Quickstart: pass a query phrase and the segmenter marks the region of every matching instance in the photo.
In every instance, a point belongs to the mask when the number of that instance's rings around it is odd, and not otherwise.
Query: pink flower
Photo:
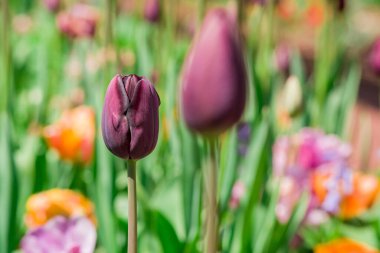
[[[326,213],[334,213],[338,212],[342,197],[341,191],[349,192],[352,183],[351,176],[352,172],[348,165],[348,159],[352,150],[349,145],[343,142],[337,137],[333,135],[327,135],[316,129],[306,128],[293,135],[281,137],[275,143],[273,149],[273,161],[274,177],[280,180],[280,198],[276,209],[276,213],[279,221],[285,223],[290,217],[303,192],[310,192],[310,200],[306,220],[310,214],[315,214],[314,210],[320,210]],[[325,199],[321,202],[314,191],[313,187],[316,173],[328,174],[328,179],[322,187],[326,195]],[[315,215],[310,217],[314,221]],[[311,221],[313,224],[317,222]]]
[[[85,217],[78,217],[70,219],[61,216],[57,216],[41,227],[28,231],[21,241],[21,248],[24,253],[93,253],[96,245],[96,231],[92,222]]]
[[[244,196],[245,192],[245,186],[243,182],[239,181],[237,181],[234,185],[232,189],[231,197],[229,203],[229,205],[231,209],[235,209],[239,206],[241,198]]]
[[[98,23],[99,17],[98,11],[93,7],[89,5],[81,4],[76,4],[70,9],[64,12],[60,12],[57,18],[57,25],[61,32],[72,38],[81,38],[85,37],[87,38],[91,38],[95,35],[97,23]]]

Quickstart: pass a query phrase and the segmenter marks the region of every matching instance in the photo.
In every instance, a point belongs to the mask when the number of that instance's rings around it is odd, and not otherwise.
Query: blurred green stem
[[[137,253],[137,217],[136,196],[136,161],[134,160],[127,160],[128,178],[128,253]]]
[[[10,74],[9,76],[10,68],[10,57],[9,30],[10,32],[9,25],[9,11],[8,0],[1,0],[1,14],[2,20],[1,45],[2,45],[1,49],[2,63],[1,61],[2,69],[2,74],[3,78],[1,79],[2,84],[0,84],[1,89],[0,112],[4,112],[7,110],[8,100],[8,94],[9,90],[8,89],[10,81]]]
[[[197,27],[199,28],[201,26],[203,18],[205,14],[205,11],[207,7],[207,0],[198,0],[198,20],[197,20],[198,22]]]
[[[210,253],[217,253],[218,237],[218,221],[217,198],[217,159],[216,155],[217,149],[217,143],[215,139],[210,140],[210,159],[208,165],[207,163],[205,180],[206,198],[207,213],[206,220],[206,229],[205,252]]]
[[[112,46],[113,40],[113,13],[114,15],[113,8],[113,0],[106,0],[106,26],[105,35],[106,43],[105,43],[107,47],[110,46]]]

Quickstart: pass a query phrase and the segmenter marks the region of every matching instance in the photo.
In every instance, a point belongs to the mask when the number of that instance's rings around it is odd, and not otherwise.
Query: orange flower
[[[41,192],[30,196],[26,204],[26,208],[25,223],[28,228],[35,228],[41,226],[47,222],[47,221],[56,216],[72,217],[81,216],[85,216],[91,220],[96,225],[96,220],[92,202],[81,194],[71,190],[65,189],[52,189],[47,191]]]
[[[280,17],[285,20],[287,20],[294,16],[296,12],[297,8],[296,4],[294,0],[280,0],[277,6],[277,12],[279,16]]]
[[[323,6],[322,3],[318,2],[312,2],[306,11],[306,18],[308,23],[313,27],[317,27],[321,26],[324,21],[325,15],[325,11]]]
[[[355,217],[363,213],[372,206],[378,196],[380,189],[380,185],[379,180],[377,177],[370,175],[366,175],[359,173],[354,173],[353,178],[352,187],[352,191],[348,194],[343,194],[343,182],[338,187],[338,188],[343,196],[340,205],[339,215],[343,218],[347,219]],[[322,203],[327,195],[326,182],[332,175],[325,171],[323,172],[315,172],[312,178],[312,183],[313,191],[317,198],[320,203]]]
[[[317,245],[314,249],[314,253],[379,253],[379,251],[361,243],[352,240],[347,238],[342,238],[326,243]]]
[[[90,107],[84,106],[80,106],[73,109],[65,111],[57,122],[44,128],[43,133],[49,147],[57,151],[62,159],[72,161],[72,162],[89,163],[92,158],[94,138],[95,136],[95,116],[94,112]]]
[[[341,204],[341,208],[340,213],[343,218],[352,218],[361,214],[365,212],[368,208],[372,206],[378,196],[379,190],[380,190],[379,179],[376,177],[371,175],[367,175],[356,173],[353,180],[353,190],[351,194],[345,196]]]

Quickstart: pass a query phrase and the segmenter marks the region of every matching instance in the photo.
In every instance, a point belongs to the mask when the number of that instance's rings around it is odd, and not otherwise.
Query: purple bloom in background
[[[160,104],[159,96],[150,81],[142,77],[135,75],[130,75],[126,76],[116,75],[111,81],[106,92],[102,117],[102,132],[104,141],[108,149],[115,155],[124,159],[140,159],[146,156],[152,152],[156,145],[158,137],[159,121],[158,109]]]
[[[181,92],[181,100],[182,112],[186,125],[192,130],[201,134],[208,135],[217,135],[225,131],[237,122],[240,118],[244,110],[246,98],[247,82],[246,72],[236,20],[224,9],[213,9],[208,12],[196,41],[194,42],[184,65]]]
[[[158,21],[160,17],[160,5],[159,0],[146,0],[145,6],[144,9],[144,16],[146,20],[152,23],[154,23]]]
[[[278,218],[281,222],[285,222],[290,218],[293,209],[304,191],[309,192],[311,196],[308,210],[308,214],[315,214],[314,211],[319,210],[329,213],[333,213],[337,212],[342,198],[341,185],[343,181],[344,194],[349,193],[352,186],[352,172],[348,165],[348,161],[351,151],[349,144],[343,142],[337,137],[333,135],[327,135],[317,129],[306,128],[293,135],[281,137],[277,140],[273,147],[273,163],[274,177],[280,180],[280,199],[276,209]],[[323,203],[319,203],[317,196],[313,195],[313,177],[317,172],[321,174],[325,173],[329,179],[324,187],[327,193]],[[314,219],[317,215],[314,215],[310,218]]]
[[[370,66],[373,70],[374,71],[379,75],[380,75],[380,38],[378,38],[373,45],[369,56],[369,62]]]
[[[41,227],[28,231],[21,241],[21,248],[24,253],[93,253],[96,245],[96,230],[92,222],[85,217],[67,218],[61,216],[57,216]]]
[[[249,124],[250,123],[243,122],[245,123],[239,123],[237,127],[238,147],[239,153],[240,155],[244,155],[248,152],[247,151],[249,144],[251,133],[251,128]]]

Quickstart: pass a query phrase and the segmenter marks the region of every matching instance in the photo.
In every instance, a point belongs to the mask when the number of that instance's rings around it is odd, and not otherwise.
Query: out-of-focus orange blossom
[[[293,121],[290,115],[287,111],[282,109],[283,108],[278,108],[276,112],[277,120],[278,123],[281,130],[288,130],[291,126]]]
[[[96,225],[96,220],[92,202],[80,193],[66,189],[53,189],[35,194],[29,197],[26,204],[25,224],[29,228],[35,228],[43,225],[55,216],[73,217],[80,216],[85,216],[91,220]]]
[[[306,19],[309,25],[310,25],[313,27],[318,27],[322,25],[324,21],[325,17],[325,10],[323,5],[321,1],[315,0],[316,1],[311,1],[311,2],[306,11]]]
[[[341,205],[341,209],[340,213],[343,218],[352,218],[361,214],[367,210],[376,200],[378,196],[380,188],[379,180],[377,177],[370,175],[366,175],[358,173],[354,175],[353,182],[353,189],[352,193],[344,197]]]
[[[44,128],[43,135],[47,142],[49,147],[57,151],[62,159],[85,164],[89,163],[91,161],[93,153],[93,147],[95,135],[95,114],[92,108],[85,106],[79,106],[75,108],[68,110],[63,113],[58,121]]]
[[[317,245],[314,249],[314,253],[379,253],[379,251],[370,247],[366,245],[347,238],[342,238],[326,243]]]
[[[277,12],[280,18],[285,19],[285,20],[289,19],[294,16],[297,10],[297,6],[295,1],[293,0],[280,0],[277,6]]]
[[[360,215],[370,208],[376,200],[378,196],[380,188],[380,184],[378,178],[372,175],[367,175],[356,172],[353,176],[352,187],[352,191],[347,194],[343,194],[343,185],[339,185],[338,188],[342,195],[342,201],[340,205],[339,216],[345,219],[353,218]],[[325,172],[315,172],[312,178],[312,182],[313,190],[319,202],[322,203],[327,195],[327,190],[325,186],[327,181],[331,175]]]

